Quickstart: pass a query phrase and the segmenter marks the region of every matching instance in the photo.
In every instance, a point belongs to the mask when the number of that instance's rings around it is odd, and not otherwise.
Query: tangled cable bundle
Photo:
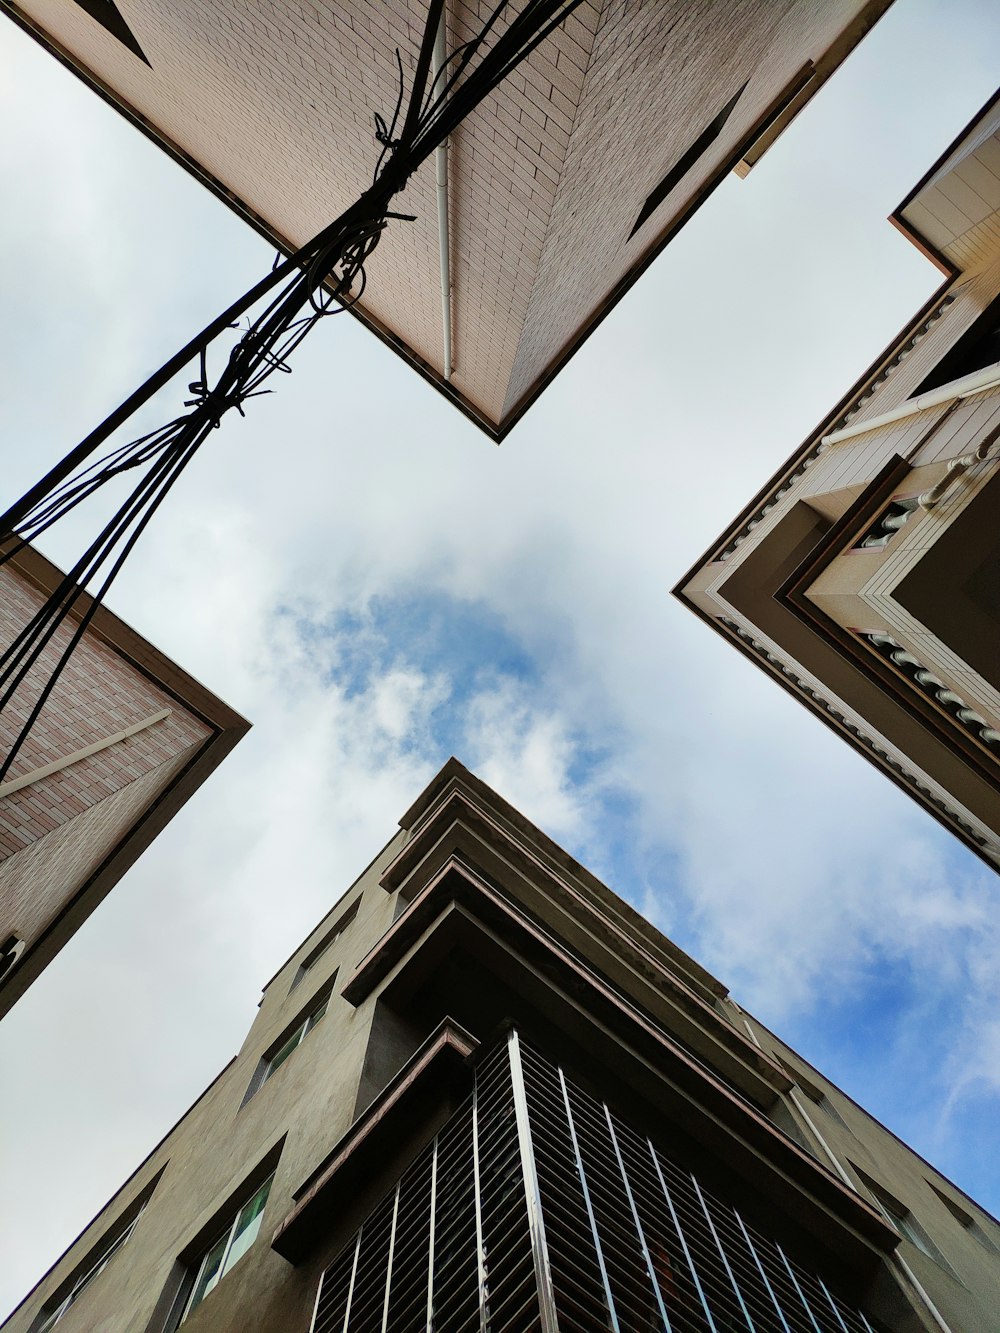
[[[0,714],[20,695],[37,690],[9,751],[0,760],[2,782],[93,617],[142,532],[209,434],[235,409],[242,417],[247,400],[273,390],[262,387],[274,372],[288,373],[290,355],[320,319],[349,308],[362,297],[367,279],[365,267],[390,221],[415,221],[414,216],[391,211],[390,204],[417,169],[457,127],[579,4],[582,0],[529,0],[511,17],[509,0],[500,0],[475,37],[452,52],[434,79],[429,79],[434,41],[443,15],[444,0],[431,0],[408,100],[402,61],[398,51],[399,93],[390,123],[375,113],[375,137],[381,148],[371,185],[352,206],[296,252],[276,262],[269,273],[181,349],[0,518],[0,567],[105,485],[132,470],[142,474],[130,494],[41,607],[0,656]],[[90,461],[103,444],[193,360],[197,366],[182,413],[165,425]],[[209,349],[227,331],[243,329],[213,383],[209,371]],[[76,607],[72,633],[60,650],[52,640]],[[250,314],[269,296],[269,302],[256,316]]]

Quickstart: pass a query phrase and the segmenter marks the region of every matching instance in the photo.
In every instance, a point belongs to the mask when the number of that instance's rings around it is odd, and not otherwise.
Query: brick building
[[[938,291],[862,378],[682,580],[674,591],[691,608],[901,786],[993,868],[1000,868],[1000,546],[1000,480],[1000,93],[979,114],[894,213],[890,221],[945,274]]]
[[[4,1324],[4,1333],[143,1330],[147,1333],[333,1333],[492,1330],[742,1333],[965,1333],[993,1328],[1000,1297],[1000,1225],[735,1002],[719,982],[454,759],[401,818],[401,829],[272,978],[242,1049]]]
[[[452,136],[445,157],[418,170],[399,203],[418,220],[389,227],[371,263],[368,284],[355,314],[496,439],[503,437],[595,326],[729,171],[745,175],[884,11],[891,0],[731,0],[724,5],[683,0],[586,0]],[[390,116],[398,94],[397,47],[409,76],[421,39],[427,8],[420,0],[279,0],[264,7],[235,0],[0,0],[0,7],[245,218],[284,250],[299,246],[342,212],[370,182],[376,154],[372,116]],[[444,49],[451,52],[473,35],[495,4],[448,0]]]
[[[247,730],[250,725],[103,607],[98,611],[0,788],[0,1015],[4,1014],[97,906],[146,847]],[[62,576],[38,551],[28,548],[0,568],[0,638],[6,643],[28,620]],[[0,753],[7,754],[36,696],[30,678],[0,716]],[[50,646],[42,665],[53,662],[73,630],[65,624]]]

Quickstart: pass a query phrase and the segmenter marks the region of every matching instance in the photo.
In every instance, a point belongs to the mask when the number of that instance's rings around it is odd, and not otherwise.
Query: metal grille
[[[711,1194],[661,1144],[641,1135],[512,1033],[477,1069],[475,1091],[402,1177],[321,1280],[312,1333],[466,1333],[606,1333],[876,1333],[873,1323],[839,1299],[822,1279],[796,1264],[779,1244],[750,1227],[735,1208]]]
[[[425,1329],[436,1333],[531,1332],[540,1328],[538,1298],[508,1048],[501,1044],[478,1069],[474,1093],[408,1169],[359,1230],[350,1246],[322,1277],[312,1333],[376,1333]]]

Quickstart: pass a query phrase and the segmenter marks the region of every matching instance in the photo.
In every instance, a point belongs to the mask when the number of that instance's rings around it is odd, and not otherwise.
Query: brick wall
[[[616,286],[657,242],[678,211],[713,173],[809,57],[817,60],[866,5],[858,0],[646,0],[588,0],[456,132],[449,147],[455,388],[495,424],[516,407]],[[396,48],[410,79],[427,14],[426,0],[276,0],[264,6],[237,0],[131,0],[126,16],[151,65],[147,66],[77,5],[60,0],[19,0],[19,7],[153,126],[289,242],[299,245],[335,217],[369,184],[377,155],[372,114],[390,119],[398,91]],[[390,225],[372,262],[362,308],[440,372],[443,361],[435,167],[428,161],[409,183],[402,208],[418,220]],[[748,87],[719,140],[633,239],[628,234],[648,194],[726,102],[749,79]],[[448,0],[449,49],[467,40],[494,7],[494,0]]]
[[[89,633],[78,647],[7,777],[16,778],[104,739],[167,707],[170,716],[133,736],[0,799],[0,934],[12,931],[30,941],[126,835],[146,809],[214,730],[180,704],[97,636]],[[42,597],[32,585],[8,565],[0,567],[0,642],[8,642],[39,605]],[[6,753],[44,680],[44,668],[28,679],[29,690],[0,713],[0,752]],[[49,647],[44,666],[51,665],[72,632],[65,626]]]

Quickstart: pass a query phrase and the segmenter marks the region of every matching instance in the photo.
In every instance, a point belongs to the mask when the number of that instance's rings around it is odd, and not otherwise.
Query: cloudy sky
[[[884,218],[993,91],[1000,47],[1000,12],[991,0],[901,0],[745,183],[731,177],[601,327],[499,450],[349,318],[326,321],[296,355],[295,373],[215,436],[172,496],[114,592],[112,608],[254,722],[254,729],[3,1022],[0,1176],[11,1234],[1,1237],[0,1311],[15,1304],[240,1045],[263,983],[390,835],[402,810],[453,752],[731,985],[734,996],[993,1212],[1000,1211],[995,1128],[1000,1112],[1000,885],[994,876],[867,764],[668,596],[672,584],[934,289],[939,275]],[[0,20],[0,309],[3,496],[17,495],[171,352],[271,264],[272,253],[247,228],[14,28]],[[62,563],[75,551],[70,532],[44,548]]]

